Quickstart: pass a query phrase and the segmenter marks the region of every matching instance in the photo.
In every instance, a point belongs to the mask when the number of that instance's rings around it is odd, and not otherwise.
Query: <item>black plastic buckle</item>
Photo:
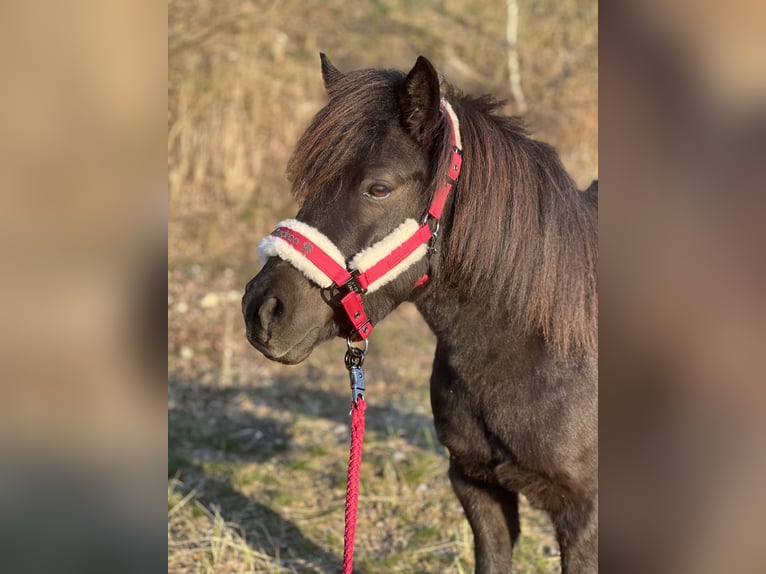
[[[362,289],[357,279],[360,273],[361,272],[357,269],[349,272],[351,276],[349,279],[343,286],[348,288],[349,290],[357,293],[361,295],[365,294],[367,291],[366,289]]]

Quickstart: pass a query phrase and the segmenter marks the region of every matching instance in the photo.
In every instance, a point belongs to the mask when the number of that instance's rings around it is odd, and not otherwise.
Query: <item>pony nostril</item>
[[[275,297],[268,297],[261,305],[258,311],[258,316],[262,328],[266,330],[276,318],[281,316],[284,312],[284,307],[281,301]]]

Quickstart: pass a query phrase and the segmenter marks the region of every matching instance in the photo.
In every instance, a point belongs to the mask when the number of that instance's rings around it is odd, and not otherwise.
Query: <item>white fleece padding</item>
[[[328,277],[306,257],[292,246],[284,239],[277,236],[270,235],[260,240],[257,251],[262,266],[270,256],[277,256],[287,261],[299,270],[309,279],[321,287],[326,288],[333,284],[332,280]],[[345,261],[342,254],[329,238],[313,227],[294,219],[280,221],[274,228],[283,227],[294,230],[309,239],[335,261],[340,267],[345,268]]]
[[[449,102],[442,97],[441,102],[450,118],[455,132],[456,144],[458,148],[462,149],[462,144],[459,125],[459,121],[457,116]]]
[[[391,233],[373,245],[361,251],[352,258],[349,265],[351,269],[357,269],[362,272],[366,271],[388,255],[417,231],[420,225],[413,219],[407,219]],[[426,255],[428,248],[427,244],[422,244],[401,262],[385,274],[368,286],[367,291],[372,292],[382,287],[393,280]]]

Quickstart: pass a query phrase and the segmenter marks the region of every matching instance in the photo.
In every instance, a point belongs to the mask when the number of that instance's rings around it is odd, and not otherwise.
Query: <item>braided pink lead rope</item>
[[[356,401],[351,403],[351,440],[345,508],[345,520],[344,543],[342,574],[352,574],[352,569],[354,542],[357,518],[360,472],[365,425],[364,414],[367,404],[361,395]]]

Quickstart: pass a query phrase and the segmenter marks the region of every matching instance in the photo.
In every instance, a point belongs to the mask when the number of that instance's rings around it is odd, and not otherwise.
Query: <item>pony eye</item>
[[[391,194],[391,190],[386,186],[382,184],[378,183],[373,183],[368,189],[365,194],[375,199],[382,199],[387,198]]]

